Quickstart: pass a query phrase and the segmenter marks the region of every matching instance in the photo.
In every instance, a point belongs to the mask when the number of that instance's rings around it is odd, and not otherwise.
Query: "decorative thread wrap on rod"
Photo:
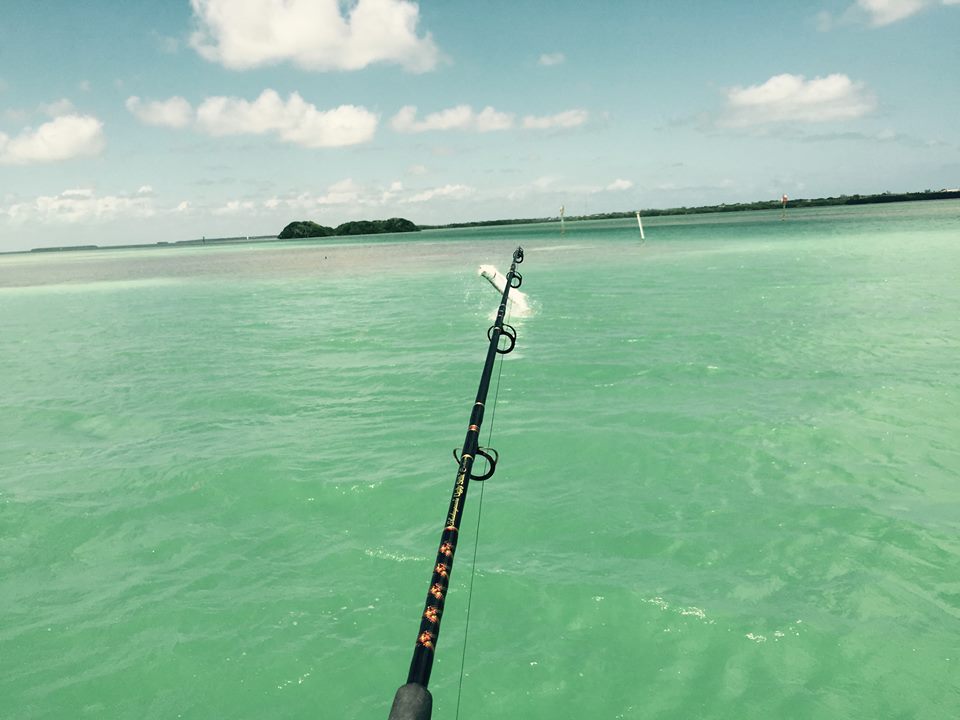
[[[388,720],[429,720],[432,715],[432,696],[427,688],[429,681],[458,540],[460,525],[470,480],[486,480],[495,471],[497,456],[496,451],[480,447],[479,442],[486,401],[496,356],[508,353],[514,349],[517,337],[515,328],[504,323],[510,289],[520,288],[523,279],[516,267],[525,259],[522,246],[514,251],[512,264],[507,275],[495,321],[488,331],[489,346],[476,397],[471,413],[464,442],[458,458],[458,469],[420,624],[406,685],[399,687]],[[479,455],[489,462],[489,470],[481,476],[472,475],[473,464]],[[500,348],[501,337],[506,337],[509,343],[505,348]]]

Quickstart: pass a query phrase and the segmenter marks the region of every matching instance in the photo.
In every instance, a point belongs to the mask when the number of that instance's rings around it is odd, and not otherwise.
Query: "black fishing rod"
[[[479,446],[480,433],[488,391],[496,356],[512,352],[516,342],[516,329],[504,322],[510,288],[520,288],[522,277],[515,267],[524,259],[523,247],[518,247],[514,252],[511,266],[505,281],[500,304],[494,324],[488,330],[489,346],[466,436],[459,456],[454,453],[459,464],[451,499],[428,592],[406,684],[398,688],[388,720],[430,720],[432,713],[432,697],[427,687],[431,673],[445,600],[447,594],[468,486],[471,480],[482,481],[492,476],[495,471],[498,456],[497,451]],[[482,457],[489,463],[486,472],[475,476],[472,471],[476,457]],[[499,340],[505,336],[509,343],[501,349]]]

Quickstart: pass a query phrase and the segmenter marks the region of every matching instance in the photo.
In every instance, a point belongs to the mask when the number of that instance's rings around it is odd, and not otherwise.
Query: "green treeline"
[[[404,218],[391,218],[384,220],[365,220],[346,222],[334,228],[309,221],[295,221],[288,224],[277,237],[281,239],[296,239],[322,237],[390,233],[415,232],[421,230],[418,226]]]
[[[788,200],[786,207],[791,208],[816,207],[840,205],[852,205],[946,199],[960,199],[960,190],[953,189],[940,191],[926,190],[921,192],[843,195],[835,197]],[[727,212],[733,212],[781,209],[780,200],[770,200],[745,203],[733,203],[707,206],[666,208],[662,209],[641,209],[640,214],[645,217]],[[421,226],[422,229],[456,228],[514,224],[538,223],[556,221],[557,217],[542,218],[512,219],[456,223],[434,226]],[[636,216],[633,210],[566,217],[571,221],[628,218]]]
[[[440,225],[421,225],[420,229],[424,230],[435,229],[445,229],[507,225],[528,224],[541,223],[555,221],[557,218],[544,217],[539,218],[502,219],[494,220],[463,222]],[[583,218],[594,217],[601,217],[599,216],[583,216]],[[609,215],[609,217],[619,217],[620,215]],[[624,213],[623,216],[627,216],[631,213]]]
[[[923,192],[901,193],[889,193],[866,195],[843,195],[835,197],[787,200],[786,208],[817,207],[843,205],[851,205],[960,198],[960,190],[950,190],[932,191],[928,190]],[[656,216],[780,209],[782,204],[779,200],[737,203],[708,206],[671,208],[665,209],[644,209],[640,211],[642,216],[647,217]],[[634,216],[635,212],[629,211],[579,217],[575,219],[584,219],[625,218]]]

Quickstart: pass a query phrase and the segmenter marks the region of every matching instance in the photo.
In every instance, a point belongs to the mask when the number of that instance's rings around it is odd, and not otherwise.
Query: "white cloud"
[[[890,24],[914,15],[930,4],[927,0],[857,0],[857,6],[867,13],[871,26],[882,26]]]
[[[513,125],[514,118],[512,114],[497,111],[489,105],[477,114],[470,105],[461,105],[426,115],[423,120],[417,120],[417,107],[410,105],[402,108],[391,120],[391,125],[395,131],[403,133],[417,133],[431,131],[460,130],[470,130],[478,132],[487,132],[510,129]]]
[[[436,198],[448,198],[461,199],[473,193],[473,188],[460,184],[449,184],[444,186],[425,190],[410,197],[404,202],[415,203],[426,202]]]
[[[538,62],[540,66],[553,66],[561,64],[565,61],[565,55],[559,51],[555,53],[545,53],[540,55]]]
[[[241,213],[250,213],[256,209],[256,202],[248,200],[246,201],[232,200],[221,206],[212,210],[212,214],[220,216],[225,215],[233,215]]]
[[[317,205],[341,205],[345,204],[356,203],[360,201],[361,189],[352,179],[348,178],[329,186],[325,194],[316,198],[315,201]]]
[[[423,175],[427,173],[427,167],[421,164],[415,164],[410,166],[407,170],[407,174],[414,176],[419,176]]]
[[[513,125],[513,115],[508,113],[500,112],[487,105],[476,117],[476,128],[478,132],[486,132],[510,129]]]
[[[197,126],[203,131],[213,136],[276,133],[282,140],[311,148],[344,146],[367,142],[374,136],[378,120],[376,115],[362,107],[345,105],[326,111],[319,110],[294,91],[284,102],[275,91],[267,89],[253,102],[231,97],[209,97],[197,109]]]
[[[112,195],[98,196],[94,190],[88,188],[67,189],[58,195],[38,197],[32,200],[13,204],[7,207],[0,207],[0,215],[5,215],[14,223],[26,223],[75,224],[133,217],[141,218],[153,216],[156,212],[151,197],[144,195]]]
[[[720,124],[730,127],[737,127],[782,122],[818,122],[856,118],[865,115],[875,108],[875,100],[865,89],[862,83],[851,81],[847,75],[837,74],[807,80],[801,75],[782,74],[772,77],[762,84],[746,87],[734,87],[727,92],[727,110]]]
[[[525,198],[532,194],[538,194],[547,193],[555,195],[558,192],[556,188],[557,184],[562,178],[558,176],[541,176],[529,183],[506,189],[505,197],[510,201],[520,200]]]
[[[39,126],[36,130],[27,127],[18,135],[12,138],[0,132],[0,164],[17,165],[61,161],[76,157],[96,155],[100,153],[105,145],[102,122],[93,116],[68,114],[56,118]]]
[[[402,181],[394,180],[386,184],[364,184],[347,177],[332,184],[320,193],[306,191],[293,194],[268,196],[259,199],[248,197],[230,199],[207,211],[218,216],[281,218],[291,216],[318,219],[325,224],[334,225],[356,213],[364,214],[368,217],[388,217],[406,212],[401,208],[407,207],[407,212],[413,212],[409,206],[417,205],[417,212],[427,212],[443,205],[444,200],[454,203],[477,194],[474,188],[463,184],[450,184],[416,190],[407,189]],[[195,209],[186,200],[178,205],[162,212],[173,214],[182,213]],[[423,205],[433,200],[436,205],[425,210]]]
[[[827,11],[820,11],[816,17],[818,29],[828,31],[837,26],[865,23],[873,27],[883,27],[904,20],[939,4],[945,6],[960,5],[960,0],[891,0],[857,0],[836,17]]]
[[[356,70],[378,62],[396,63],[413,72],[432,70],[438,62],[439,52],[430,34],[418,37],[419,6],[408,0],[358,0],[349,4],[336,0],[191,0],[198,28],[189,41],[202,57],[232,69],[246,69],[288,61],[307,70]],[[345,17],[342,9],[349,9]]]
[[[163,101],[155,101],[144,103],[136,96],[130,96],[125,103],[126,108],[143,123],[148,125],[178,128],[186,127],[193,119],[193,108],[183,97],[175,96]]]
[[[572,109],[549,116],[525,116],[523,119],[523,127],[529,129],[573,128],[585,124],[589,118],[588,111],[581,109]]]
[[[466,129],[469,125],[473,117],[473,109],[467,105],[461,105],[428,115],[424,120],[418,122],[416,118],[417,110],[415,106],[404,106],[391,120],[391,126],[398,132],[408,133],[423,132],[433,130]]]
[[[404,188],[402,181],[393,181],[388,188],[381,193],[379,199],[379,204],[387,204],[401,193],[403,192]]]
[[[635,185],[632,181],[620,178],[615,179],[605,185],[588,183],[571,182],[560,176],[548,176],[539,177],[530,182],[515,186],[504,188],[504,196],[511,201],[521,201],[531,197],[547,199],[551,202],[558,197],[580,197],[603,194],[609,192],[621,192],[632,189]]]
[[[137,195],[149,195],[153,194],[153,187],[149,185],[142,185],[137,191]]]
[[[192,123],[201,131],[214,136],[275,133],[281,140],[312,148],[352,145],[368,141],[373,137],[378,121],[377,115],[361,107],[346,105],[323,112],[294,92],[284,101],[275,90],[267,89],[253,102],[240,98],[217,96],[207,98],[194,110],[183,97],[173,97],[163,101],[142,102],[138,96],[130,96],[126,102],[127,109],[145,124],[178,128],[186,127]]]
[[[499,111],[488,105],[478,113],[469,105],[460,105],[426,115],[421,121],[417,116],[417,108],[411,104],[400,109],[389,122],[395,131],[403,133],[418,133],[430,131],[462,130],[480,132],[487,132],[512,129],[515,124],[515,114]],[[522,127],[529,129],[571,128],[582,125],[590,118],[587,110],[573,109],[549,116],[527,116],[523,118]]]
[[[553,187],[562,179],[558,176],[540,176],[531,183],[532,187],[541,190],[545,190]]]
[[[296,195],[283,198],[277,197],[272,197],[262,202],[262,207],[267,210],[274,210],[281,206],[291,211],[306,213],[319,213],[328,209],[332,206],[347,206],[354,208],[379,204],[384,195],[384,190],[377,188],[370,188],[362,186],[349,177],[329,185],[323,194],[318,195],[308,192],[303,192]]]

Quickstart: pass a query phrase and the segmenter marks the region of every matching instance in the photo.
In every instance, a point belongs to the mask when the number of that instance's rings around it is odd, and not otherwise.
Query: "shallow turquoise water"
[[[385,718],[395,689],[404,682],[455,471],[450,449],[462,442],[485,351],[484,333],[498,298],[475,271],[482,262],[505,268],[518,241],[528,250],[522,270],[534,313],[514,319],[519,348],[504,360],[491,444],[502,453],[497,475],[485,484],[461,718],[946,718],[958,712],[960,689],[960,203],[947,201],[792,212],[649,219],[645,245],[629,221],[490,228],[324,243],[136,250],[0,258],[0,716],[15,718]],[[480,494],[472,487],[431,685],[437,717],[454,717],[468,589]]]

